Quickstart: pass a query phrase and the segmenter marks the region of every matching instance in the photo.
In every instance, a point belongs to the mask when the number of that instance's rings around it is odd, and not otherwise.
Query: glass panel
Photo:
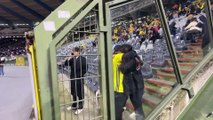
[[[124,76],[123,81],[124,91],[120,91],[117,89],[115,89],[115,100],[116,106],[116,110],[123,106],[117,104],[122,104],[121,97],[119,100],[119,95],[125,99],[126,97],[130,97],[126,103],[126,111],[122,113],[124,117],[128,119],[128,114],[131,117],[135,116],[133,112],[141,113],[140,108],[136,105],[140,105],[141,97],[140,93],[144,91],[142,102],[143,110],[146,116],[157,107],[168,94],[176,87],[177,83],[176,76],[174,73],[173,67],[171,63],[171,59],[165,39],[163,35],[163,31],[161,27],[161,23],[159,17],[157,13],[155,4],[150,0],[140,0],[140,1],[133,3],[128,4],[117,8],[115,7],[111,9],[112,25],[112,40],[114,53],[113,60],[113,67],[114,78],[116,78],[118,75],[114,73],[123,73]],[[138,58],[134,56],[134,52],[130,51],[126,52],[126,46],[128,46],[123,44],[128,44],[132,46],[134,50],[137,54],[143,60],[143,64],[140,69],[139,65]],[[123,54],[123,58],[116,65],[116,61],[119,55],[118,47]],[[125,70],[126,65],[130,65],[132,69],[127,72]],[[145,86],[143,90],[139,89],[141,87],[140,83],[144,81]],[[130,98],[136,94],[139,94],[138,99],[134,98]],[[114,82],[117,86],[117,82],[123,79],[114,79]],[[140,71],[142,72],[143,77],[135,77],[136,75],[140,76]],[[138,82],[131,82],[136,80]],[[119,111],[115,114],[118,115]],[[133,61],[131,65],[131,61]]]
[[[169,23],[169,27],[173,41],[174,47],[175,47],[181,73],[182,73],[183,77],[187,77],[185,76],[190,73],[191,70],[195,68],[195,67],[205,56],[209,51],[209,45],[210,37],[209,37],[207,21],[204,8],[205,6],[204,0],[183,0],[181,1],[172,1],[168,4],[164,4],[165,9],[166,13]]]
[[[64,39],[64,44],[57,49],[58,74],[58,79],[60,100],[61,120],[81,120],[96,119],[98,120],[103,118],[102,112],[100,112],[102,95],[99,91],[99,84],[101,76],[99,73],[100,69],[99,70],[100,64],[100,55],[98,51],[99,32],[98,25],[98,9],[99,8],[95,7],[72,29],[70,31]]]

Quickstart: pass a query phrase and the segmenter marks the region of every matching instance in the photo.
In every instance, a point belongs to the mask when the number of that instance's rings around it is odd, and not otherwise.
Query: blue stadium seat
[[[156,57],[155,55],[154,61],[151,63],[152,67],[157,68],[161,68],[165,67],[166,63],[165,65],[165,59],[164,55],[159,53],[159,55],[158,53]]]
[[[153,73],[152,68],[150,64],[144,62],[144,63],[141,70],[142,74],[145,79],[149,79],[153,77]]]

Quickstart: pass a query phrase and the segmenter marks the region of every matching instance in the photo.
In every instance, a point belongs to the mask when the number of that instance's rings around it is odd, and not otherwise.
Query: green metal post
[[[213,53],[213,49],[212,51],[213,45],[213,23],[212,21],[213,19],[210,7],[210,2],[209,0],[205,0],[205,8],[207,19],[208,28],[210,41],[210,45],[209,45],[211,49],[211,50],[208,51],[208,53],[202,61],[184,78],[184,83],[188,83],[191,79],[203,66],[207,64],[207,61],[208,63],[211,58],[212,60]]]
[[[181,84],[183,83],[181,73],[179,67],[180,69],[177,58],[176,51],[173,44],[170,32],[168,25],[168,21],[167,21],[163,5],[162,0],[155,0],[156,5],[158,14],[160,17],[160,19],[164,33],[164,34],[166,38],[166,40],[170,54],[172,63],[173,64],[175,75],[176,73],[177,82]]]
[[[67,0],[53,12],[41,23],[35,28],[35,34],[36,52],[36,56],[38,75],[39,89],[41,101],[41,106],[42,120],[59,120],[60,116],[54,113],[59,113],[59,109],[57,107],[58,105],[56,101],[59,100],[58,96],[54,97],[54,101],[52,96],[57,95],[57,93],[53,94],[54,89],[55,91],[55,87],[56,86],[52,87],[52,78],[50,73],[51,69],[49,48],[49,44],[51,43],[52,39],[52,35],[55,31],[57,29],[61,27],[68,19],[69,18],[59,18],[59,15],[61,11],[63,11],[67,12],[70,17],[74,15],[80,8],[88,2],[88,1],[71,0]],[[71,8],[70,5],[74,5]]]
[[[106,75],[108,75],[107,73],[109,72],[107,68],[109,67],[107,63],[108,63],[107,55],[108,51],[107,52],[106,46],[105,44],[107,40],[105,36],[106,31],[107,32],[104,26],[104,15],[103,6],[103,2],[101,2],[103,1],[99,2],[99,20],[100,32],[99,43],[100,41],[99,48],[101,56],[101,74],[102,78],[101,82],[102,81],[101,85],[102,87],[101,89],[103,97],[103,103],[107,103],[108,104],[103,104],[103,108],[104,120],[112,119],[111,118],[110,114],[111,110],[110,108],[113,107],[109,104],[110,102],[109,98],[111,98],[110,94],[109,96],[110,89],[108,88],[108,84],[110,81],[109,77]]]
[[[106,27],[107,31],[105,45],[106,43],[107,57],[107,65],[108,65],[107,69],[108,73],[107,71],[108,77],[108,85],[109,95],[108,93],[109,98],[110,112],[110,116],[111,120],[114,120],[115,118],[115,111],[114,94],[113,81],[113,77],[112,66],[113,68],[112,61],[112,41],[111,37],[112,39],[111,24],[111,17],[110,13],[109,4],[106,3],[105,5],[105,9]]]
[[[208,28],[209,36],[210,40],[209,47],[211,50],[213,47],[213,33],[212,35],[213,31],[213,19],[211,11],[211,6],[210,8],[211,4],[210,6],[210,0],[205,0],[205,11],[207,19]]]

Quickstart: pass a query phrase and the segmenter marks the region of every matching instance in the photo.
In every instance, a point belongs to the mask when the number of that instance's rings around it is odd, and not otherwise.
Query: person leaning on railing
[[[30,45],[33,45],[34,39],[34,33],[31,31],[27,32],[25,32],[25,37],[26,41],[25,45],[26,43],[25,48],[26,52],[30,53],[29,49]]]

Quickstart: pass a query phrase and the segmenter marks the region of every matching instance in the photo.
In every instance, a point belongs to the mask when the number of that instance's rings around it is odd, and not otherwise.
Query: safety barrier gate
[[[54,11],[42,22],[35,28],[35,41],[37,73],[40,109],[39,113],[42,120],[90,120],[95,119],[115,120],[114,99],[113,89],[112,68],[112,37],[113,31],[119,23],[115,23],[118,21],[123,21],[124,26],[128,21],[128,15],[132,13],[131,17],[140,21],[138,16],[149,9],[141,9],[143,8],[150,7],[150,11],[157,14],[159,20],[159,24],[161,23],[165,36],[159,44],[167,56],[167,59],[159,55],[156,49],[156,59],[160,59],[164,60],[164,64],[161,66],[152,67],[152,77],[156,79],[147,79],[145,83],[145,94],[142,99],[144,102],[145,113],[148,119],[154,119],[159,113],[177,93],[181,90],[183,82],[183,74],[187,81],[193,76],[204,63],[201,62],[198,67],[192,70],[185,70],[180,69],[183,64],[178,63],[186,59],[179,59],[179,53],[176,53],[176,49],[171,38],[163,6],[162,0],[115,0],[109,3],[106,3],[101,0],[67,0]],[[138,45],[139,41],[135,40],[135,43],[130,41],[134,48],[139,48]],[[127,109],[131,112],[134,110],[129,102],[127,102]],[[210,54],[205,57],[204,62],[210,59],[211,55]],[[146,65],[150,67],[152,61]],[[132,38],[136,39],[136,37],[132,34]],[[149,58],[146,58],[147,62],[149,62]],[[77,95],[76,99],[73,95]],[[77,110],[73,108],[77,106]],[[144,55],[140,52],[142,57]],[[127,11],[129,14],[125,14]],[[204,58],[202,53],[201,56]]]

